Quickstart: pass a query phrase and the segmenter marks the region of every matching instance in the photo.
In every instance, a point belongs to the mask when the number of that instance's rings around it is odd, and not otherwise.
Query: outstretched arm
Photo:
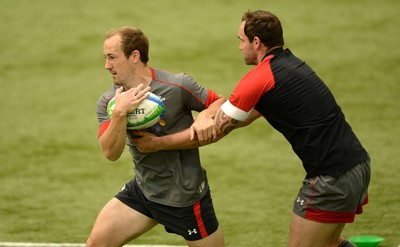
[[[248,125],[261,116],[257,111],[253,110],[249,117],[248,117],[246,121],[238,121],[227,116],[223,111],[218,108],[215,116],[211,117],[212,121],[213,128],[215,129],[216,137],[212,139],[212,141],[206,143],[204,142],[202,143],[198,140],[197,135],[192,136],[192,128],[173,134],[169,135],[161,136],[157,136],[151,133],[146,132],[142,131],[134,131],[133,134],[140,137],[131,139],[140,152],[146,153],[155,152],[161,150],[167,150],[186,149],[195,148],[212,143],[217,141],[232,131],[233,129],[243,127]],[[206,115],[202,116],[206,118]],[[196,121],[200,121],[197,118]]]
[[[194,122],[190,128],[190,140],[197,140],[201,146],[209,144],[216,141],[221,138],[218,138],[214,122],[215,115],[222,105],[226,100],[225,98],[220,98],[214,102],[206,109],[199,113]]]
[[[215,113],[219,110],[221,105],[226,101],[223,97],[211,103],[209,107],[198,114],[192,127],[173,134],[162,136],[157,136],[151,133],[143,131],[132,131],[133,135],[138,137],[131,137],[132,141],[139,151],[145,153],[155,152],[161,150],[168,150],[187,149],[196,148],[211,143],[211,141],[199,141],[198,136],[202,136],[204,140],[211,140],[213,135],[216,136],[216,132],[214,124],[214,119]],[[198,132],[198,133],[194,131],[195,128]]]
[[[216,131],[219,138],[219,139],[227,135],[232,131],[237,128],[245,127],[261,116],[261,114],[257,111],[253,109],[249,116],[248,117],[245,121],[239,121],[226,115],[221,109],[219,109],[215,116],[215,120],[214,118]]]
[[[161,136],[157,136],[152,133],[144,131],[132,131],[134,137],[130,137],[133,143],[139,151],[143,153],[147,153],[156,152],[162,150],[171,150],[186,149],[195,148],[200,146],[197,138],[193,140],[190,139],[190,129],[186,129],[186,130],[172,134],[168,135]]]

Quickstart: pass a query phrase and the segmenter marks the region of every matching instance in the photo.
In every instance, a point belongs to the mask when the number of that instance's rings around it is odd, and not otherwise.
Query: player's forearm
[[[216,114],[214,121],[215,127],[216,127],[217,135],[222,137],[227,135],[232,131],[237,128],[241,127],[241,122],[237,120],[232,118],[227,115],[220,109]]]
[[[117,114],[114,114],[111,121],[109,126],[107,129],[99,139],[100,145],[103,153],[106,158],[113,161],[117,160],[123,152],[125,147],[127,134],[126,133],[126,116],[120,115],[122,116],[117,116]]]
[[[186,130],[173,134],[157,137],[157,142],[159,145],[159,149],[162,150],[172,150],[185,149],[196,148],[201,146],[197,140],[198,139],[192,140],[190,138],[190,131],[191,130],[187,129]]]
[[[151,135],[145,132],[138,132],[134,133],[135,138],[131,139],[140,152],[146,153],[155,152],[161,150],[172,150],[187,149],[196,148],[210,143],[213,141],[201,142],[199,140],[198,135],[194,134],[193,128],[193,124],[191,128],[184,130],[180,132],[163,136],[159,136]],[[226,99],[220,98],[210,105],[210,107],[202,111],[196,119],[196,125],[198,129],[205,129],[205,132],[212,132],[214,129],[214,116],[217,111],[222,103],[226,101],[224,100]],[[217,141],[217,137],[213,140]]]
[[[196,118],[190,129],[190,136],[191,140],[197,140],[201,146],[209,144],[214,142],[219,139],[216,133],[214,123],[214,119],[215,115],[220,108],[222,104],[226,101],[224,98],[220,98],[215,101],[206,109],[200,112]]]
[[[216,114],[214,119],[214,123],[217,133],[218,139],[220,139],[228,134],[235,129],[244,127],[250,124],[260,117],[262,116],[257,110],[253,109],[250,114],[245,121],[240,121],[230,117],[223,112],[221,108]]]

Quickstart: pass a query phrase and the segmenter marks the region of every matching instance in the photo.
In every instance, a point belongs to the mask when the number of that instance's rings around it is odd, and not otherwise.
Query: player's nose
[[[111,70],[112,67],[110,62],[106,60],[104,67],[106,70]]]

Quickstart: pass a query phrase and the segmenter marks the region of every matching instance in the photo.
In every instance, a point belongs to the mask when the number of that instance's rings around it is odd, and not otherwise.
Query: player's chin
[[[257,65],[255,64],[257,63],[252,60],[246,59],[244,60],[246,65]]]
[[[119,85],[120,85],[121,81],[121,80],[118,79],[116,75],[112,75],[112,77],[114,84]]]

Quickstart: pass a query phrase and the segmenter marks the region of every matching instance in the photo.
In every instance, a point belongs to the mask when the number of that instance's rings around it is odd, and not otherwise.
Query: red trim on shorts
[[[306,211],[304,218],[314,221],[325,223],[353,223],[355,218],[356,213],[357,214],[362,214],[363,210],[362,206],[368,204],[368,194],[365,199],[361,205],[359,205],[355,212],[334,212],[324,211],[316,209],[311,208],[307,208]]]
[[[313,200],[313,194],[314,194],[316,190],[315,191],[314,186],[317,180],[317,177],[314,177],[311,183],[312,193],[311,191],[309,202],[308,200],[307,209],[308,209],[310,205],[312,200]]]
[[[193,209],[196,219],[199,230],[202,237],[203,238],[207,237],[208,235],[207,231],[204,224],[201,213],[201,210],[200,201],[199,201],[194,204]]]
[[[356,212],[329,212],[311,208],[307,208],[306,211],[305,218],[313,221],[325,223],[350,223],[354,222],[354,220]]]
[[[362,204],[358,206],[356,213],[357,214],[362,214],[363,212],[363,206],[367,204],[368,202],[368,195],[367,195]]]

